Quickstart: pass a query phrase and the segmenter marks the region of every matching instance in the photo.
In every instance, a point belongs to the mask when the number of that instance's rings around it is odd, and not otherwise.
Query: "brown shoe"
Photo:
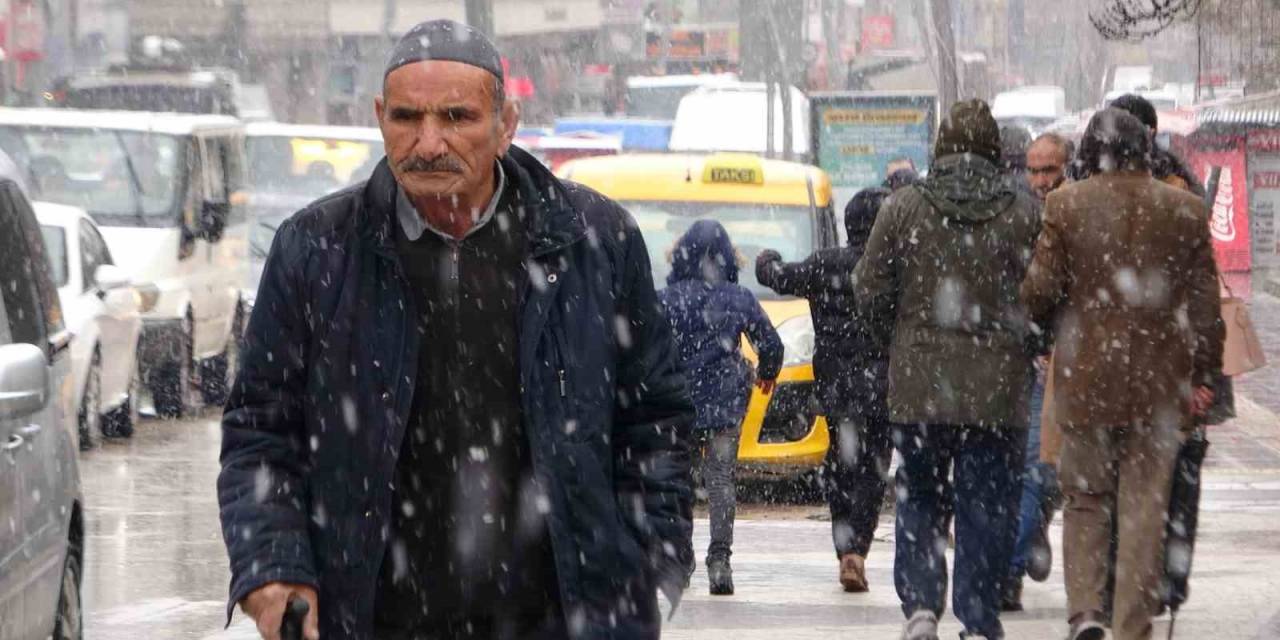
[[[856,554],[851,553],[841,556],[840,565],[840,581],[845,592],[856,593],[861,593],[869,590],[865,572],[865,558]]]

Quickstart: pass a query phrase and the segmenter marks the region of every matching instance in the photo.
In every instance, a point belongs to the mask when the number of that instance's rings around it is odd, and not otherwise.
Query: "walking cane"
[[[302,598],[293,598],[288,604],[281,625],[281,640],[303,640],[303,626],[310,609],[308,602]]]

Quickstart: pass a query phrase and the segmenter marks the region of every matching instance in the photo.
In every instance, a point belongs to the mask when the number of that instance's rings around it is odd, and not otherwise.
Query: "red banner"
[[[1247,147],[1250,152],[1266,152],[1273,153],[1280,152],[1280,129],[1268,129],[1266,130],[1252,130],[1248,132]]]
[[[889,49],[895,46],[895,24],[893,15],[872,15],[864,18],[862,25],[862,51]]]
[[[1202,180],[1207,180],[1210,170],[1216,166],[1222,168],[1217,194],[1210,213],[1210,229],[1213,239],[1219,267],[1224,272],[1246,272],[1251,270],[1252,266],[1249,214],[1249,181],[1246,166],[1246,155],[1242,146],[1233,149],[1208,151],[1190,149],[1186,159],[1192,168]]]

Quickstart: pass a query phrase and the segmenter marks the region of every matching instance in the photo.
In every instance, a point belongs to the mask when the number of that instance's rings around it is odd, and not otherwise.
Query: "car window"
[[[4,301],[8,337],[11,342],[32,344],[47,348],[45,324],[41,306],[41,293],[38,288],[37,277],[44,272],[34,254],[39,252],[41,240],[32,241],[22,217],[31,214],[25,200],[11,181],[5,181],[0,188],[0,275],[0,288]]]
[[[67,253],[66,233],[64,227],[49,225],[41,225],[41,234],[50,264],[50,275],[55,286],[61,287],[67,284],[69,277],[69,265]]]
[[[80,255],[85,291],[97,283],[92,281],[98,267],[105,264],[112,264],[112,262],[107,245],[95,228],[84,220],[80,222]]]
[[[0,146],[20,163],[29,174],[33,197],[40,199],[84,208],[101,223],[109,222],[116,225],[160,226],[170,225],[176,186],[180,183],[181,142],[178,137],[153,133],[89,129],[24,126],[8,126],[0,136]]]

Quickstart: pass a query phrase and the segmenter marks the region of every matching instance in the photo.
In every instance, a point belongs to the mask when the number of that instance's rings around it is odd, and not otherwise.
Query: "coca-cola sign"
[[[1208,222],[1219,267],[1223,272],[1246,272],[1252,269],[1251,237],[1249,215],[1249,177],[1246,167],[1246,157],[1244,141],[1242,137],[1234,147],[1209,151],[1194,148],[1186,150],[1188,163],[1205,181],[1213,167],[1221,167],[1217,193],[1211,205]]]

